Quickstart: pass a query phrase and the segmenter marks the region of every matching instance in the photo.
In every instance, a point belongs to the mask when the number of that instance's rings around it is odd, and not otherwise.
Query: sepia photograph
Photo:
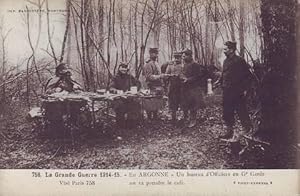
[[[84,169],[183,170],[217,170],[216,176],[225,174],[227,169],[300,169],[299,108],[299,88],[300,38],[300,3],[294,0],[103,0],[0,0],[0,169]]]

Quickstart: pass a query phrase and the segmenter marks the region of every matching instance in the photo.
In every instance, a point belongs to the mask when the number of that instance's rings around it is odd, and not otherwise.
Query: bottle
[[[212,95],[213,94],[212,85],[212,79],[209,78],[207,81],[207,93],[208,95]]]

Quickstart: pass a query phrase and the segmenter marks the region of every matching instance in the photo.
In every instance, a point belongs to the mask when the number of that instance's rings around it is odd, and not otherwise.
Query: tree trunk
[[[233,41],[235,41],[235,35],[234,20],[234,11],[232,6],[230,0],[227,0],[228,11],[229,15],[229,25],[230,29],[229,29],[232,42]],[[240,4],[242,4],[242,0],[240,2]]]
[[[87,25],[85,30],[86,32],[86,37],[85,35],[86,41],[86,55],[87,65],[89,72],[90,83],[89,90],[95,91],[96,90],[95,81],[95,63],[94,59],[95,53],[94,47],[92,43],[91,37],[93,34],[94,33],[93,30],[92,25],[93,27],[93,15],[92,13],[93,11],[90,5],[89,6],[87,2],[86,9],[88,10],[87,21]],[[86,1],[88,2],[90,1]]]
[[[277,139],[281,140],[288,135],[294,138],[296,131],[293,122],[297,122],[294,117],[296,106],[295,98],[297,98],[295,84],[296,73],[295,69],[296,65],[296,55],[295,18],[296,2],[293,0],[261,0],[261,14],[263,30],[264,45],[264,49],[263,53],[265,66],[269,70],[263,81],[261,100],[262,102],[262,111],[263,121],[260,131],[273,139]]]
[[[245,2],[241,0],[240,2],[239,0],[239,6],[240,12],[239,31],[240,47],[240,56],[243,57],[244,57],[245,48],[244,47],[244,35],[245,37],[244,30],[244,25],[245,21],[244,20],[245,16],[244,9],[245,7],[244,6]]]
[[[296,52],[296,63],[297,67],[296,71],[298,80],[298,87],[295,83],[295,90],[299,93],[295,96],[297,97],[296,103],[296,107],[297,105],[298,107],[296,111],[296,114],[294,119],[296,124],[295,123],[296,130],[299,130],[300,126],[300,122],[297,118],[297,115],[299,118],[300,114],[300,108],[299,110],[300,101],[300,87],[299,83],[300,73],[300,36],[300,2],[299,0],[297,5],[296,12],[296,41],[297,45]],[[298,143],[300,140],[300,135],[298,132]],[[296,82],[297,84],[297,79]]]

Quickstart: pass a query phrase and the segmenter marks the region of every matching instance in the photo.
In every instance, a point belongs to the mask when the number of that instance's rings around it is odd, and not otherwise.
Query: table
[[[127,99],[129,98],[138,99],[141,104],[141,108],[143,112],[143,100],[146,99],[156,98],[160,98],[162,96],[158,96],[150,94],[146,94],[141,92],[133,93],[129,91],[126,92],[121,94],[112,94],[108,93],[102,94],[91,92],[85,92],[79,91],[81,92],[74,92],[70,93],[66,92],[55,93],[47,95],[43,95],[42,98],[44,102],[65,102],[67,103],[71,101],[72,102],[76,101],[80,102],[83,101],[88,103],[89,104],[90,103],[92,115],[92,127],[95,127],[96,123],[96,115],[95,102],[97,101],[106,103],[106,114],[108,115],[109,108],[111,104],[114,101],[118,99]]]

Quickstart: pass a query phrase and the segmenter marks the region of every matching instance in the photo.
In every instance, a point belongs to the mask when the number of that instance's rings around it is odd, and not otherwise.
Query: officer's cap
[[[236,50],[236,47],[237,43],[232,41],[228,41],[223,44],[228,47],[230,49]]]
[[[182,54],[185,54],[187,56],[192,56],[192,50],[188,49],[184,49],[182,52]]]
[[[61,63],[56,66],[56,70],[61,70],[67,68],[67,64],[65,63]]]
[[[158,53],[158,48],[149,48],[149,53]]]
[[[123,62],[119,64],[119,67],[126,68],[128,69],[128,64],[127,64]]]
[[[182,52],[176,52],[178,51],[174,52],[173,51],[173,56],[176,58],[178,58],[182,56]]]
[[[55,73],[57,76],[63,74],[65,74],[71,71],[68,70],[68,67],[66,63],[61,63],[57,65],[55,69]]]

